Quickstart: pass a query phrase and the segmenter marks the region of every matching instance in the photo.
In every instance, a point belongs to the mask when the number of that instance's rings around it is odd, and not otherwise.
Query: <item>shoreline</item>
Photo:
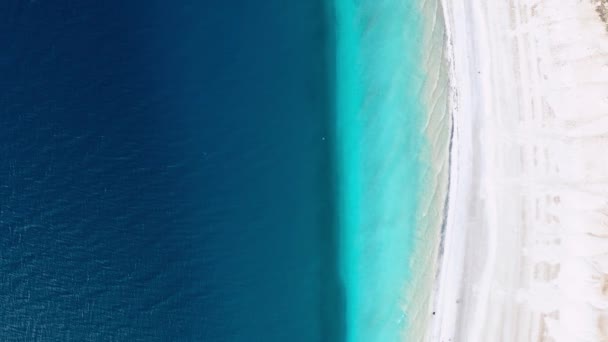
[[[459,187],[463,187],[458,172],[458,165],[463,161],[458,158],[459,136],[462,125],[459,121],[458,110],[458,88],[456,83],[454,47],[452,39],[452,28],[450,8],[445,1],[441,0],[445,29],[445,48],[447,52],[449,101],[448,108],[451,124],[451,132],[449,142],[449,156],[448,189],[440,238],[435,281],[433,289],[433,318],[429,327],[429,341],[449,341],[455,329],[454,324],[457,313],[455,303],[459,288],[452,288],[447,284],[459,286],[461,276],[459,272],[463,266],[457,263],[463,260],[462,251],[458,249],[458,233],[453,222],[455,214],[454,210],[458,210],[457,200]],[[466,236],[460,232],[462,240]]]
[[[608,181],[608,158],[604,152],[608,146],[608,32],[599,1],[555,0],[528,1],[524,0],[469,2],[463,0],[449,1],[442,2],[446,28],[446,45],[450,62],[450,112],[454,123],[451,143],[447,217],[433,297],[435,315],[429,328],[430,341],[600,341],[608,339],[608,245]]]
[[[416,273],[407,283],[404,290],[403,312],[407,314],[407,321],[402,338],[405,341],[422,341],[428,338],[427,327],[432,319],[433,295],[433,287],[436,279],[442,232],[449,183],[449,149],[452,126],[449,110],[448,67],[446,58],[444,21],[442,8],[439,0],[424,1],[419,9],[424,25],[421,46],[425,47],[420,56],[424,78],[420,92],[422,100],[421,105],[424,110],[424,133],[426,142],[419,157],[419,163],[423,169],[421,183],[424,187],[417,196],[419,203],[416,212],[415,248],[408,266]]]

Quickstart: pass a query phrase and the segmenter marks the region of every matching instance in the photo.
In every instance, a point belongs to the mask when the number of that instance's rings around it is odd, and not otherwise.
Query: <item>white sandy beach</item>
[[[608,341],[608,30],[601,18],[602,6],[608,6],[605,0],[443,0],[451,68],[452,109],[454,128],[451,155],[448,219],[434,304],[435,313],[427,339],[431,341],[569,341]]]

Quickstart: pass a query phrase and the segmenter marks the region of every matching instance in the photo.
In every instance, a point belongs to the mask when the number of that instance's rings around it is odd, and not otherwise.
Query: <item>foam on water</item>
[[[336,0],[337,48],[336,54],[337,116],[337,151],[339,180],[339,220],[341,235],[341,274],[345,287],[347,336],[349,341],[395,341],[405,338],[416,340],[421,337],[430,314],[430,297],[445,196],[447,188],[447,157],[449,133],[449,120],[446,113],[446,82],[443,57],[443,28],[437,1],[399,0]]]

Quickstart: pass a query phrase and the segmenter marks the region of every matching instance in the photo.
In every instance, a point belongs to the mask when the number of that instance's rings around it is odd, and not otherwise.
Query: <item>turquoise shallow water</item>
[[[409,266],[414,253],[417,230],[416,215],[420,198],[424,191],[423,175],[428,157],[422,152],[426,150],[424,128],[426,111],[421,96],[424,83],[423,58],[423,18],[418,0],[336,0],[336,33],[337,145],[339,189],[338,213],[341,239],[341,274],[344,284],[346,303],[346,336],[349,341],[398,341],[408,327],[408,312],[402,308],[407,296],[407,285],[416,274],[417,270]]]

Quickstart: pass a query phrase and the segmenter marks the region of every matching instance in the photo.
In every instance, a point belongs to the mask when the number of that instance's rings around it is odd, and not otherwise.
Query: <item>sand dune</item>
[[[430,334],[430,341],[608,341],[608,31],[605,0],[445,0],[444,5],[451,58],[452,108],[454,125],[448,219],[435,302],[435,316]]]

